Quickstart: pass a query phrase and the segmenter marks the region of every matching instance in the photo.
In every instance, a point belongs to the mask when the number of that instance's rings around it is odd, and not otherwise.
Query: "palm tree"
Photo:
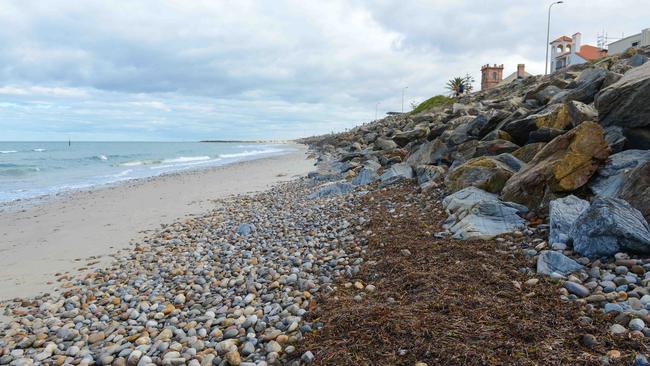
[[[451,79],[447,82],[446,87],[450,92],[450,96],[459,96],[465,93],[471,92],[473,88],[472,83],[474,82],[474,78],[467,73],[465,77],[455,77]]]

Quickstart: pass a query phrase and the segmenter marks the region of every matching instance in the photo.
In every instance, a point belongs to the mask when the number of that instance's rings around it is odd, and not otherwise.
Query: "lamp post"
[[[402,103],[401,112],[404,113],[404,96],[405,90],[409,87],[407,86],[406,86],[402,88]]]
[[[550,4],[548,10],[547,32],[546,46],[545,67],[545,76],[548,72],[548,56],[549,44],[550,38],[549,40],[550,34],[550,24],[551,10],[552,6],[556,4],[561,4],[565,2],[563,1],[557,1]]]

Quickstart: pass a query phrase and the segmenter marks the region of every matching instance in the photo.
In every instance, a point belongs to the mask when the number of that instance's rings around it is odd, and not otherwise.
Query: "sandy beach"
[[[108,262],[120,249],[127,248],[132,242],[143,238],[150,231],[183,218],[208,211],[215,205],[212,200],[232,195],[264,190],[279,182],[305,175],[313,166],[313,161],[306,158],[304,145],[296,145],[296,152],[280,156],[238,163],[210,169],[174,174],[87,191],[78,192],[40,204],[28,206],[18,210],[10,210],[0,214],[0,300],[22,297],[29,297],[53,290],[59,285],[55,280],[55,274],[80,274],[79,269],[91,264],[96,267]]]

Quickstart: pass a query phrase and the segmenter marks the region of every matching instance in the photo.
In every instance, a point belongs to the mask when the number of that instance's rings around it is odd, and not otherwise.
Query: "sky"
[[[436,94],[443,94],[446,80],[469,73],[480,81],[480,66],[489,63],[505,64],[504,77],[515,71],[517,63],[524,63],[531,74],[543,74],[548,2],[536,0],[450,1],[329,0],[325,1],[261,0],[136,0],[130,1],[0,0],[0,140],[59,140],[188,141],[206,139],[288,139],[343,130],[384,115],[388,111],[401,111],[404,90],[404,110]],[[650,26],[650,8],[646,0],[568,0],[552,9],[551,39],[581,31],[583,43],[595,45],[600,32],[613,38],[636,33]]]

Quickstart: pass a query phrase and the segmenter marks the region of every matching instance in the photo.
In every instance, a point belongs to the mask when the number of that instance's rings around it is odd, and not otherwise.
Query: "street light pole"
[[[548,10],[547,31],[546,47],[545,66],[545,75],[548,74],[548,56],[549,44],[550,38],[549,40],[550,34],[550,27],[551,9],[553,5],[557,4],[561,4],[565,1],[557,1],[550,4]]]
[[[403,114],[404,112],[404,96],[405,90],[409,87],[407,86],[402,88],[402,106],[401,108]]]

